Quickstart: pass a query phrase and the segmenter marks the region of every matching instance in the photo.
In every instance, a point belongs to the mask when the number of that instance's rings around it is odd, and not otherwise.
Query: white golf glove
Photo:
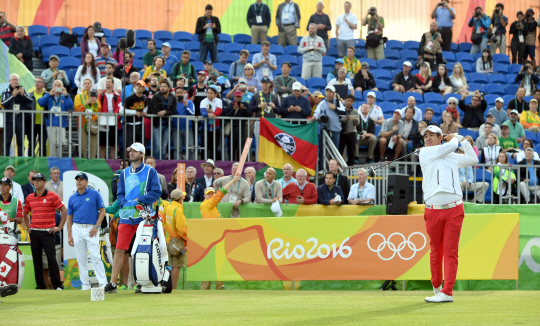
[[[454,135],[459,141],[460,142],[465,138],[457,133],[454,133]]]

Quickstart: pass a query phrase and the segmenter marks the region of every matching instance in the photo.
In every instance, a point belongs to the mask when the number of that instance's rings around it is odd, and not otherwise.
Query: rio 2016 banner
[[[423,216],[419,215],[401,216],[307,217],[281,218],[261,218],[188,220],[188,281],[334,280],[430,280],[429,255],[429,237],[426,231]],[[465,216],[459,247],[459,266],[457,278],[471,280],[518,279],[518,244],[519,214],[476,214]]]

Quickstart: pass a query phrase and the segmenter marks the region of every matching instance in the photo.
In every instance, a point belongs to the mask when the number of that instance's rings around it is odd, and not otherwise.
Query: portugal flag
[[[259,161],[266,163],[269,166],[281,169],[287,163],[291,164],[296,172],[300,167],[305,169],[309,175],[315,175],[317,161],[318,147],[317,123],[297,124],[292,124],[276,118],[260,118],[259,156]]]

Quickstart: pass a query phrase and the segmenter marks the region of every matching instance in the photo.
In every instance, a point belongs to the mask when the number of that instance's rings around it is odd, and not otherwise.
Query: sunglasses
[[[222,174],[218,172],[214,172],[213,175],[220,175]]]
[[[452,105],[456,105],[456,103],[454,102],[450,102],[447,104]]]

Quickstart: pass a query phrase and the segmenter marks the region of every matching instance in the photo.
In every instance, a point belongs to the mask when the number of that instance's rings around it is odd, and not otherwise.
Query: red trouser
[[[424,216],[427,232],[430,238],[430,251],[431,282],[435,288],[439,287],[442,283],[443,279],[443,274],[442,265],[444,256],[444,288],[440,291],[452,297],[453,284],[455,284],[458,266],[458,254],[459,242],[464,215],[464,211],[463,204],[449,209],[429,209],[426,207]]]

